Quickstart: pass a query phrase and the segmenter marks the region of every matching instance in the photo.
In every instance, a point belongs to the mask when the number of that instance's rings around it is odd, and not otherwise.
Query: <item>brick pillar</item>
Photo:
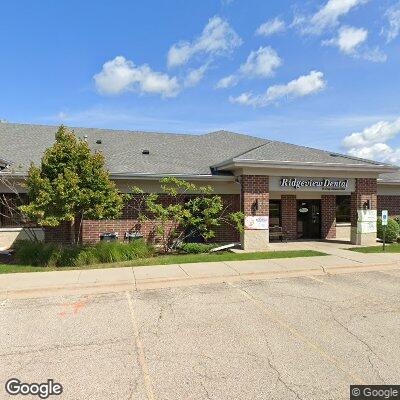
[[[321,239],[329,239],[336,238],[336,195],[321,195]]]
[[[245,216],[269,216],[269,177],[261,175],[241,175],[241,208]],[[269,230],[254,230],[245,228],[245,230],[242,236],[242,245],[243,249],[251,251],[261,251],[266,249],[269,242]]]
[[[376,244],[376,221],[377,199],[377,180],[373,178],[357,178],[355,190],[351,195],[351,242],[354,244]],[[374,221],[369,220],[375,211]],[[375,224],[375,229],[373,229],[373,224]]]
[[[281,211],[282,227],[283,231],[287,232],[288,238],[292,240],[297,239],[297,204],[296,195],[281,195]]]

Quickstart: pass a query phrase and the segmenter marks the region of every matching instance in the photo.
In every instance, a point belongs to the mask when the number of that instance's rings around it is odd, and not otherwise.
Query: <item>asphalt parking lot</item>
[[[8,399],[33,397],[7,395],[4,386],[8,379],[17,378],[24,382],[44,382],[50,378],[63,385],[63,394],[49,399],[93,399],[97,400],[148,399],[180,400],[197,399],[260,399],[349,399],[349,384],[400,384],[400,270],[391,270],[323,276],[296,277],[244,282],[114,293],[5,300],[0,303],[0,376],[2,384],[0,398]]]

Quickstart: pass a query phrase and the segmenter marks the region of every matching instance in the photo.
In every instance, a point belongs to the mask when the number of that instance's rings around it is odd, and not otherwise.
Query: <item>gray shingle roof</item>
[[[84,128],[73,128],[76,134],[83,138],[86,134],[89,145],[92,149],[102,151],[105,156],[107,167],[112,173],[181,174],[210,174],[210,167],[217,163],[249,150],[265,142],[263,139],[221,131],[203,135],[169,134],[161,133]],[[32,162],[39,163],[44,151],[54,142],[57,127],[50,126],[0,123],[0,157],[12,160],[15,166],[21,166],[24,171]],[[142,149],[149,149],[149,155],[142,155]],[[99,145],[95,143],[99,139],[103,142]]]
[[[210,174],[214,166],[230,160],[264,160],[280,162],[290,161],[302,163],[329,163],[370,167],[383,165],[376,162],[305,147],[224,131],[213,132],[201,135],[177,134],[86,128],[73,128],[77,136],[82,137],[86,136],[91,149],[102,151],[105,156],[107,166],[112,174],[174,174],[195,175]],[[31,162],[39,163],[45,149],[52,145],[57,130],[56,126],[0,123],[0,157],[13,162],[15,168],[21,167],[22,171],[26,171]],[[144,149],[149,149],[149,155],[141,154]],[[101,140],[101,144],[96,144],[96,140]]]
[[[265,144],[235,157],[235,160],[255,160],[276,161],[280,161],[304,163],[344,164],[346,165],[361,166],[377,166],[383,164],[375,161],[361,159],[349,156],[317,149],[275,141],[269,141]]]

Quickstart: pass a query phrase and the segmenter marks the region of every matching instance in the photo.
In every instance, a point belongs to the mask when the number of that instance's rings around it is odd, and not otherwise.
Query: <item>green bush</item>
[[[185,253],[196,254],[205,253],[209,252],[212,248],[218,247],[218,244],[214,244],[194,243],[184,243],[179,249]]]
[[[397,223],[395,219],[389,218],[388,221],[388,225],[386,226],[385,241],[389,243],[391,243],[396,241],[400,234],[400,227],[398,223]],[[381,218],[378,218],[377,223],[377,236],[379,239],[383,239],[383,229],[382,222]]]
[[[37,266],[56,267],[79,267],[92,264],[101,263],[109,263],[133,260],[134,259],[151,257],[154,253],[154,248],[143,240],[137,240],[129,243],[115,242],[100,242],[96,245],[74,246],[60,246],[48,243],[24,241],[18,242],[14,247],[17,261],[22,264]]]

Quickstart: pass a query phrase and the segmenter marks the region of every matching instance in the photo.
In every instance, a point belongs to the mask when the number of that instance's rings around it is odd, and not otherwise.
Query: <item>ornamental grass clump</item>
[[[56,267],[82,267],[86,265],[120,262],[134,260],[140,258],[147,258],[153,256],[155,251],[153,247],[141,239],[129,243],[117,242],[103,242],[93,245],[69,246],[61,246],[48,243],[25,241],[17,242],[14,248],[17,261],[22,264],[27,265],[47,267],[51,268]]]

